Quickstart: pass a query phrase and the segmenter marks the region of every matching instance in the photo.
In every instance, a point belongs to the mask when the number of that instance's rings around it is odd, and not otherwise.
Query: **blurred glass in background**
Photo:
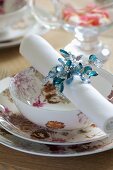
[[[100,60],[104,61],[107,60],[110,53],[109,49],[104,45],[100,42],[98,38],[100,33],[105,31],[113,25],[113,2],[109,0],[107,1],[104,0],[104,4],[93,0],[84,0],[86,1],[75,0],[29,0],[29,5],[34,16],[38,22],[42,24],[46,27],[52,29],[61,27],[62,28],[69,32],[69,31],[75,33],[76,41],[75,40],[77,50],[84,53],[88,54],[89,53],[95,53],[99,56]]]

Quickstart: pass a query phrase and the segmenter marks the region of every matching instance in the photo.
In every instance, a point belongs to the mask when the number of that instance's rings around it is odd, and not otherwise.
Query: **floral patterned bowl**
[[[19,20],[25,15],[28,13],[28,8],[26,0],[9,0],[11,1],[7,0],[0,0],[0,33],[4,33],[7,32],[11,25],[18,21]]]
[[[53,85],[49,82],[48,81],[46,85],[42,86],[43,82],[43,76],[32,67],[30,67],[14,76],[11,80],[10,86],[9,89],[12,97],[16,105],[20,111],[26,118],[40,126],[48,128],[54,130],[70,130],[84,128],[91,124],[91,121],[75,106],[67,99],[58,95],[57,91]],[[91,81],[93,82],[92,83],[96,89],[98,89],[107,99],[107,97],[110,93],[112,89],[112,84],[108,81],[106,80],[104,76],[106,74],[102,74]]]

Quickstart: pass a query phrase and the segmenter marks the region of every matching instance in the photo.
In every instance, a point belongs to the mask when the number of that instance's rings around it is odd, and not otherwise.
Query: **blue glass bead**
[[[81,74],[81,70],[83,69],[83,65],[80,63],[76,66],[75,66],[71,72],[73,74]]]
[[[72,75],[75,75],[79,73],[77,69],[76,71],[75,67],[71,72]]]
[[[52,71],[50,71],[48,75],[49,78],[54,78],[56,75],[56,73]]]
[[[71,77],[71,72],[70,72],[68,73],[67,74],[67,79]]]
[[[64,84],[62,82],[59,86],[59,91],[62,93],[64,89]]]
[[[64,81],[65,80],[58,77],[55,77],[53,80],[53,85],[57,85]]]
[[[79,63],[78,68],[80,69],[84,68],[83,67],[82,63]]]
[[[73,71],[70,72],[74,75],[76,75],[80,73],[78,69],[75,68]]]
[[[70,54],[66,51],[62,49],[60,49],[60,52],[63,57],[69,57]]]
[[[83,74],[89,74],[89,73],[92,69],[92,67],[90,66],[85,66],[83,72]]]
[[[67,66],[71,66],[72,62],[71,60],[67,60],[66,65]]]
[[[59,65],[59,66],[56,67],[57,72],[63,72],[64,70],[64,68],[63,67]]]
[[[79,63],[75,68],[75,72],[80,73],[83,68],[83,67],[82,63]]]
[[[98,58],[97,59],[96,55],[93,54],[89,56],[89,63],[94,63]]]
[[[62,58],[58,58],[58,61],[63,65],[65,65],[65,63]]]
[[[73,82],[73,76],[69,78],[65,81],[67,83],[65,84],[69,84],[67,85],[71,84],[72,80]]]
[[[99,74],[95,71],[91,71],[89,74],[89,77],[96,76]]]

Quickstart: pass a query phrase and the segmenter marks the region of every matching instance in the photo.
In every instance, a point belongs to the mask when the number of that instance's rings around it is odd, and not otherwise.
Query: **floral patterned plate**
[[[0,128],[0,143],[8,147],[22,152],[31,154],[36,155],[44,156],[57,157],[67,157],[88,155],[97,153],[109,150],[113,148],[113,136],[110,136],[102,140],[97,141],[83,144],[63,146],[55,145],[48,145],[35,143],[28,141],[25,140],[12,135],[6,131],[4,129]]]
[[[54,131],[49,129],[43,128],[42,130],[42,128],[26,119],[17,109],[10,96],[9,90],[7,88],[0,96],[0,111],[1,109],[0,116],[0,122],[2,127],[9,132],[14,135],[32,142],[35,144],[35,143],[39,143],[57,145],[73,145],[77,144],[86,143],[99,140],[105,138],[106,136],[107,135],[92,123],[89,127],[83,129],[70,131]]]

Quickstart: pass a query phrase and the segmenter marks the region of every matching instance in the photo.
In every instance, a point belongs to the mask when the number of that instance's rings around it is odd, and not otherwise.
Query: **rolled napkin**
[[[113,133],[113,105],[103,96],[90,84],[83,83],[81,80],[80,76],[75,75],[73,81],[69,84],[68,85],[65,81],[64,84],[64,89],[63,93],[73,104],[77,105],[80,110],[85,114],[99,127],[104,131],[107,133]],[[46,76],[53,67],[60,64],[58,60],[58,58],[62,58],[62,56],[57,52],[55,50],[48,42],[39,36],[35,35],[30,35],[26,37],[25,37],[22,42],[20,48],[20,53],[26,58],[27,58],[34,67],[45,76]]]
[[[91,84],[81,83],[81,80],[79,76],[74,76],[74,79],[70,85],[68,85],[65,83],[64,93],[65,95],[72,103],[77,105],[83,113],[85,113],[89,118],[91,120],[99,127],[104,131],[107,133],[112,133],[113,131],[113,104],[112,104],[96,90]]]
[[[20,49],[20,53],[30,62],[35,69],[39,71],[42,75],[47,76],[48,73],[51,69],[53,67],[58,64],[59,64],[58,58],[60,58],[62,57],[48,42],[41,37],[33,34],[32,35],[28,35],[26,38],[25,37],[21,43]]]

